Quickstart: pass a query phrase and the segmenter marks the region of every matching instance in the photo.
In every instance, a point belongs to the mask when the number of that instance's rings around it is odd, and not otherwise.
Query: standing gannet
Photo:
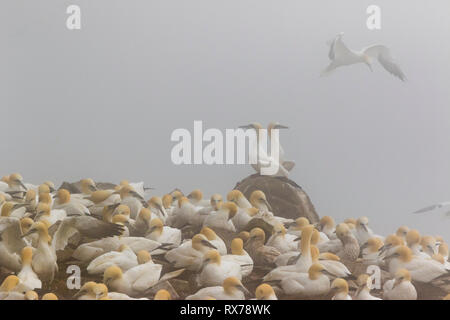
[[[158,283],[162,269],[162,265],[153,263],[150,254],[146,251],[140,251],[138,254],[139,265],[133,267],[124,272],[121,268],[115,265],[109,267],[104,271],[103,278],[103,282],[110,289],[117,292],[126,294],[133,297],[144,294],[151,287]]]
[[[330,281],[327,275],[328,273],[323,266],[319,263],[312,264],[307,273],[293,273],[292,275],[281,280],[281,285],[283,292],[287,295],[300,295],[304,296],[311,297],[327,294],[330,289]]]
[[[439,262],[429,258],[421,258],[413,255],[411,249],[404,245],[396,248],[395,252],[385,258],[389,260],[389,271],[393,277],[400,268],[406,269],[410,272],[412,280],[427,283],[441,276],[449,273],[445,266]]]
[[[194,294],[186,297],[186,300],[205,300],[209,298],[213,298],[217,300],[245,300],[245,294],[249,294],[248,290],[246,289],[238,278],[234,277],[229,277],[224,280],[222,286],[215,286],[203,288],[198,291]]]
[[[383,286],[383,298],[387,300],[417,300],[417,292],[414,286],[411,282],[411,275],[407,269],[401,268],[395,273],[395,278],[387,281],[385,283]]]
[[[118,249],[118,251],[108,252],[104,254],[99,256],[90,262],[87,268],[88,274],[99,274],[103,273],[109,267],[114,265],[119,267],[125,271],[129,269],[138,265],[137,255],[131,250],[129,246],[125,245],[121,245]]]
[[[372,288],[372,278],[367,274],[362,274],[360,275],[359,275],[356,282],[359,287],[356,293],[355,294],[355,300],[383,300],[370,294],[370,292]]]
[[[355,229],[356,234],[355,235],[358,241],[359,245],[362,245],[367,242],[368,239],[373,237],[377,237],[381,239],[383,239],[381,236],[375,235],[373,231],[370,229],[368,225],[369,221],[367,217],[363,216],[363,217],[358,218],[356,222],[356,231]]]
[[[340,223],[336,228],[336,234],[338,238],[342,243],[342,248],[336,253],[342,260],[347,261],[355,261],[359,257],[360,251],[360,247],[356,238],[345,223]]]
[[[21,270],[20,253],[23,248],[29,244],[24,240],[22,235],[23,235],[21,223],[21,220],[11,217],[2,217],[0,220],[0,266],[4,267],[9,270],[17,272]]]
[[[372,72],[373,59],[377,59],[384,69],[404,82],[406,77],[398,65],[396,64],[391,56],[389,48],[383,45],[374,45],[364,48],[360,51],[355,51],[347,47],[342,41],[343,33],[339,33],[330,43],[330,48],[328,56],[331,62],[326,69],[322,71],[322,75],[328,75],[338,67],[360,63],[366,64]]]
[[[20,285],[23,290],[26,291],[37,289],[42,289],[42,283],[41,281],[33,270],[32,265],[32,247],[29,246],[22,249],[22,254],[21,258],[22,262],[22,267],[21,271],[17,275],[21,281]]]
[[[225,230],[232,232],[236,232],[236,229],[231,219],[236,215],[238,208],[236,204],[232,202],[226,202],[221,205],[216,212],[212,212],[211,214],[207,215],[203,222],[203,227],[209,227],[214,229],[218,229]]]
[[[235,277],[240,280],[242,279],[241,268],[240,264],[236,262],[228,260],[222,261],[220,254],[217,250],[209,250],[205,255],[203,259],[203,264],[201,270],[197,277],[197,284],[202,287],[209,286],[214,286],[222,284],[225,279],[229,277]]]
[[[278,250],[272,247],[264,245],[265,241],[265,232],[260,228],[253,228],[250,232],[250,236],[245,245],[245,249],[251,257],[255,265],[260,266],[271,266],[275,265],[275,259],[281,254]]]
[[[240,126],[240,129],[250,130],[255,130],[256,146],[250,148],[249,155],[250,159],[255,159],[257,163],[251,163],[251,165],[255,171],[259,174],[261,174],[262,169],[268,167],[274,167],[279,169],[275,174],[270,175],[277,177],[287,177],[289,172],[283,165],[280,161],[280,158],[278,154],[278,159],[275,159],[272,155],[273,153],[269,156],[267,152],[267,147],[262,145],[261,142],[265,142],[260,135],[261,131],[263,128],[260,123],[252,123],[252,124]],[[291,162],[287,162],[288,168],[292,169],[293,165]],[[271,141],[267,135],[267,143],[271,144]]]
[[[54,201],[52,209],[61,209],[65,211],[67,216],[77,216],[90,215],[90,210],[80,202],[76,200],[71,200],[71,195],[69,191],[65,189],[59,189],[54,197]]]
[[[346,280],[341,278],[337,278],[332,282],[331,286],[331,290],[334,294],[332,298],[332,300],[352,300],[351,296],[348,294],[349,290],[349,288],[348,284]]]
[[[19,289],[20,280],[17,276],[13,275],[9,275],[9,276],[5,278],[0,287],[0,300],[25,300],[25,295],[22,293],[20,287]]]
[[[231,261],[237,263],[241,266],[241,271],[242,277],[246,277],[246,276],[250,275],[253,270],[253,261],[249,254],[243,249],[243,240],[240,238],[234,238],[231,243],[231,254],[228,254],[221,257],[223,261]]]
[[[268,281],[281,280],[294,274],[300,273],[304,273],[308,271],[312,264],[311,247],[311,238],[313,233],[314,227],[311,225],[303,228],[302,234],[300,242],[300,257],[294,265],[280,266],[274,269],[267,274],[263,277],[263,281]]]
[[[273,288],[268,284],[264,283],[260,285],[255,289],[255,296],[256,300],[278,300]]]
[[[279,147],[279,162],[283,167],[286,171],[290,172],[294,167],[295,165],[295,161],[291,160],[286,160],[285,157],[285,153],[279,141],[279,139],[276,135],[272,137],[272,130],[286,129],[290,128],[281,124],[277,122],[272,122],[270,123],[269,123],[267,128],[268,134],[268,141],[272,141],[269,139],[274,139],[274,145],[278,145]]]
[[[30,228],[27,233],[22,236],[24,237],[33,233],[37,233],[39,238],[37,247],[33,254],[32,263],[32,268],[42,282],[52,282],[54,278],[55,274],[58,270],[57,259],[55,250],[53,245],[51,245],[51,238],[48,233],[48,229],[47,225],[43,222],[35,222]]]
[[[154,196],[148,201],[148,205],[151,211],[160,219],[164,222],[168,216],[168,215],[165,209],[161,198],[156,196]]]
[[[177,248],[172,249],[165,254],[165,259],[171,263],[174,267],[179,268],[185,268],[192,271],[198,271],[201,267],[203,263],[203,256],[210,248],[217,249],[203,234],[198,234],[193,237],[191,241],[187,241],[182,244]]]
[[[181,236],[181,230],[167,226],[164,226],[162,219],[156,218],[151,220],[149,229],[149,233],[146,236],[146,238],[156,241],[162,244],[170,245],[172,247],[178,247],[181,243],[182,234]]]

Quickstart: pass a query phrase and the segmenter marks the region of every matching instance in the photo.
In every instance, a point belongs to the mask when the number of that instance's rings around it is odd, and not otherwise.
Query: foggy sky
[[[225,194],[240,180],[252,172],[250,166],[174,166],[170,160],[172,130],[179,128],[193,129],[193,120],[203,120],[205,128],[226,129],[256,121],[266,124],[274,119],[291,128],[281,132],[281,142],[288,157],[298,163],[290,177],[306,190],[320,215],[330,215],[339,221],[347,217],[369,216],[371,227],[378,233],[389,234],[402,224],[433,234],[448,234],[450,220],[441,213],[412,216],[410,212],[438,201],[450,200],[450,95],[448,87],[450,76],[450,1],[336,1],[202,0],[180,1],[147,0],[121,1],[104,0],[2,1],[0,13],[0,76],[1,146],[0,175],[20,171],[27,182],[39,183],[49,179],[57,183],[90,177],[98,181],[143,180],[161,195],[176,187],[188,191],[194,188]],[[409,79],[404,84],[376,64],[373,73],[363,64],[340,69],[329,77],[319,78],[320,71],[329,63],[326,41],[344,31],[344,42],[354,50],[378,43],[387,45]],[[79,4],[82,11],[82,30],[70,31],[65,28],[66,9],[69,4]],[[382,8],[382,30],[372,32],[366,28],[366,7],[375,3]]]

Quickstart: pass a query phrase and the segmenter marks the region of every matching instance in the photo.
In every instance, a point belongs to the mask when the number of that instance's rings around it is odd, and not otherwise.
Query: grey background
[[[409,212],[431,203],[450,199],[450,96],[448,86],[450,71],[450,5],[450,1],[386,1],[334,1],[203,0],[181,1],[44,0],[36,1],[12,0],[0,3],[0,47],[1,175],[17,171],[22,173],[26,181],[38,183],[48,179],[58,182],[89,177],[99,181],[143,180],[161,194],[177,186],[187,191],[194,188],[225,194],[238,180],[253,172],[249,166],[174,166],[170,160],[170,133],[177,128],[192,129],[194,120],[203,120],[206,127],[225,129],[255,121],[265,123],[275,119],[291,128],[282,132],[281,141],[289,157],[298,163],[290,178],[304,187],[321,215],[331,215],[337,219],[367,215],[373,228],[381,234],[392,233],[401,223],[418,228],[424,233],[447,234],[450,223],[441,213],[413,216]],[[319,78],[320,71],[328,64],[326,41],[342,31],[348,47],[357,49],[376,43],[388,45],[410,81],[403,83],[376,65],[373,74],[362,64],[339,70],[328,78]],[[77,3],[82,8],[82,31],[70,31],[65,28],[66,6]],[[382,31],[371,31],[366,28],[366,9],[369,4],[379,4],[382,9]]]

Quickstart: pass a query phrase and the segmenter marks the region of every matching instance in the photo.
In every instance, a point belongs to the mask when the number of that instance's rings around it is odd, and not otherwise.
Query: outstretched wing
[[[450,205],[450,202],[441,202],[443,203],[434,204],[418,210],[412,213],[423,213],[431,211],[437,209],[442,208],[442,207]]]
[[[19,253],[23,247],[27,246],[26,241],[22,237],[22,232],[20,224],[20,220],[18,218],[10,217],[4,217],[0,219],[0,236],[1,240],[7,247],[10,252]]]
[[[95,239],[99,239],[112,236],[120,235],[124,232],[124,227],[118,224],[107,222],[88,216],[80,216],[78,217],[74,217],[74,227],[84,236]]]
[[[373,45],[364,49],[363,52],[367,55],[372,58],[376,58],[384,68],[386,70],[393,75],[399,78],[400,80],[405,81],[406,77],[403,72],[400,68],[395,62],[390,53],[390,49],[383,45]]]

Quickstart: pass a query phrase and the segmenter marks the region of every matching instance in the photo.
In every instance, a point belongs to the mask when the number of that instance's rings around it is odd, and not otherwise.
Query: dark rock
[[[295,219],[299,217],[307,217],[311,223],[315,223],[319,221],[319,217],[309,197],[302,188],[290,179],[282,177],[263,176],[258,174],[254,174],[237,183],[235,189],[240,190],[248,199],[254,190],[260,190],[264,192],[268,201],[272,207],[274,214],[281,217]]]

